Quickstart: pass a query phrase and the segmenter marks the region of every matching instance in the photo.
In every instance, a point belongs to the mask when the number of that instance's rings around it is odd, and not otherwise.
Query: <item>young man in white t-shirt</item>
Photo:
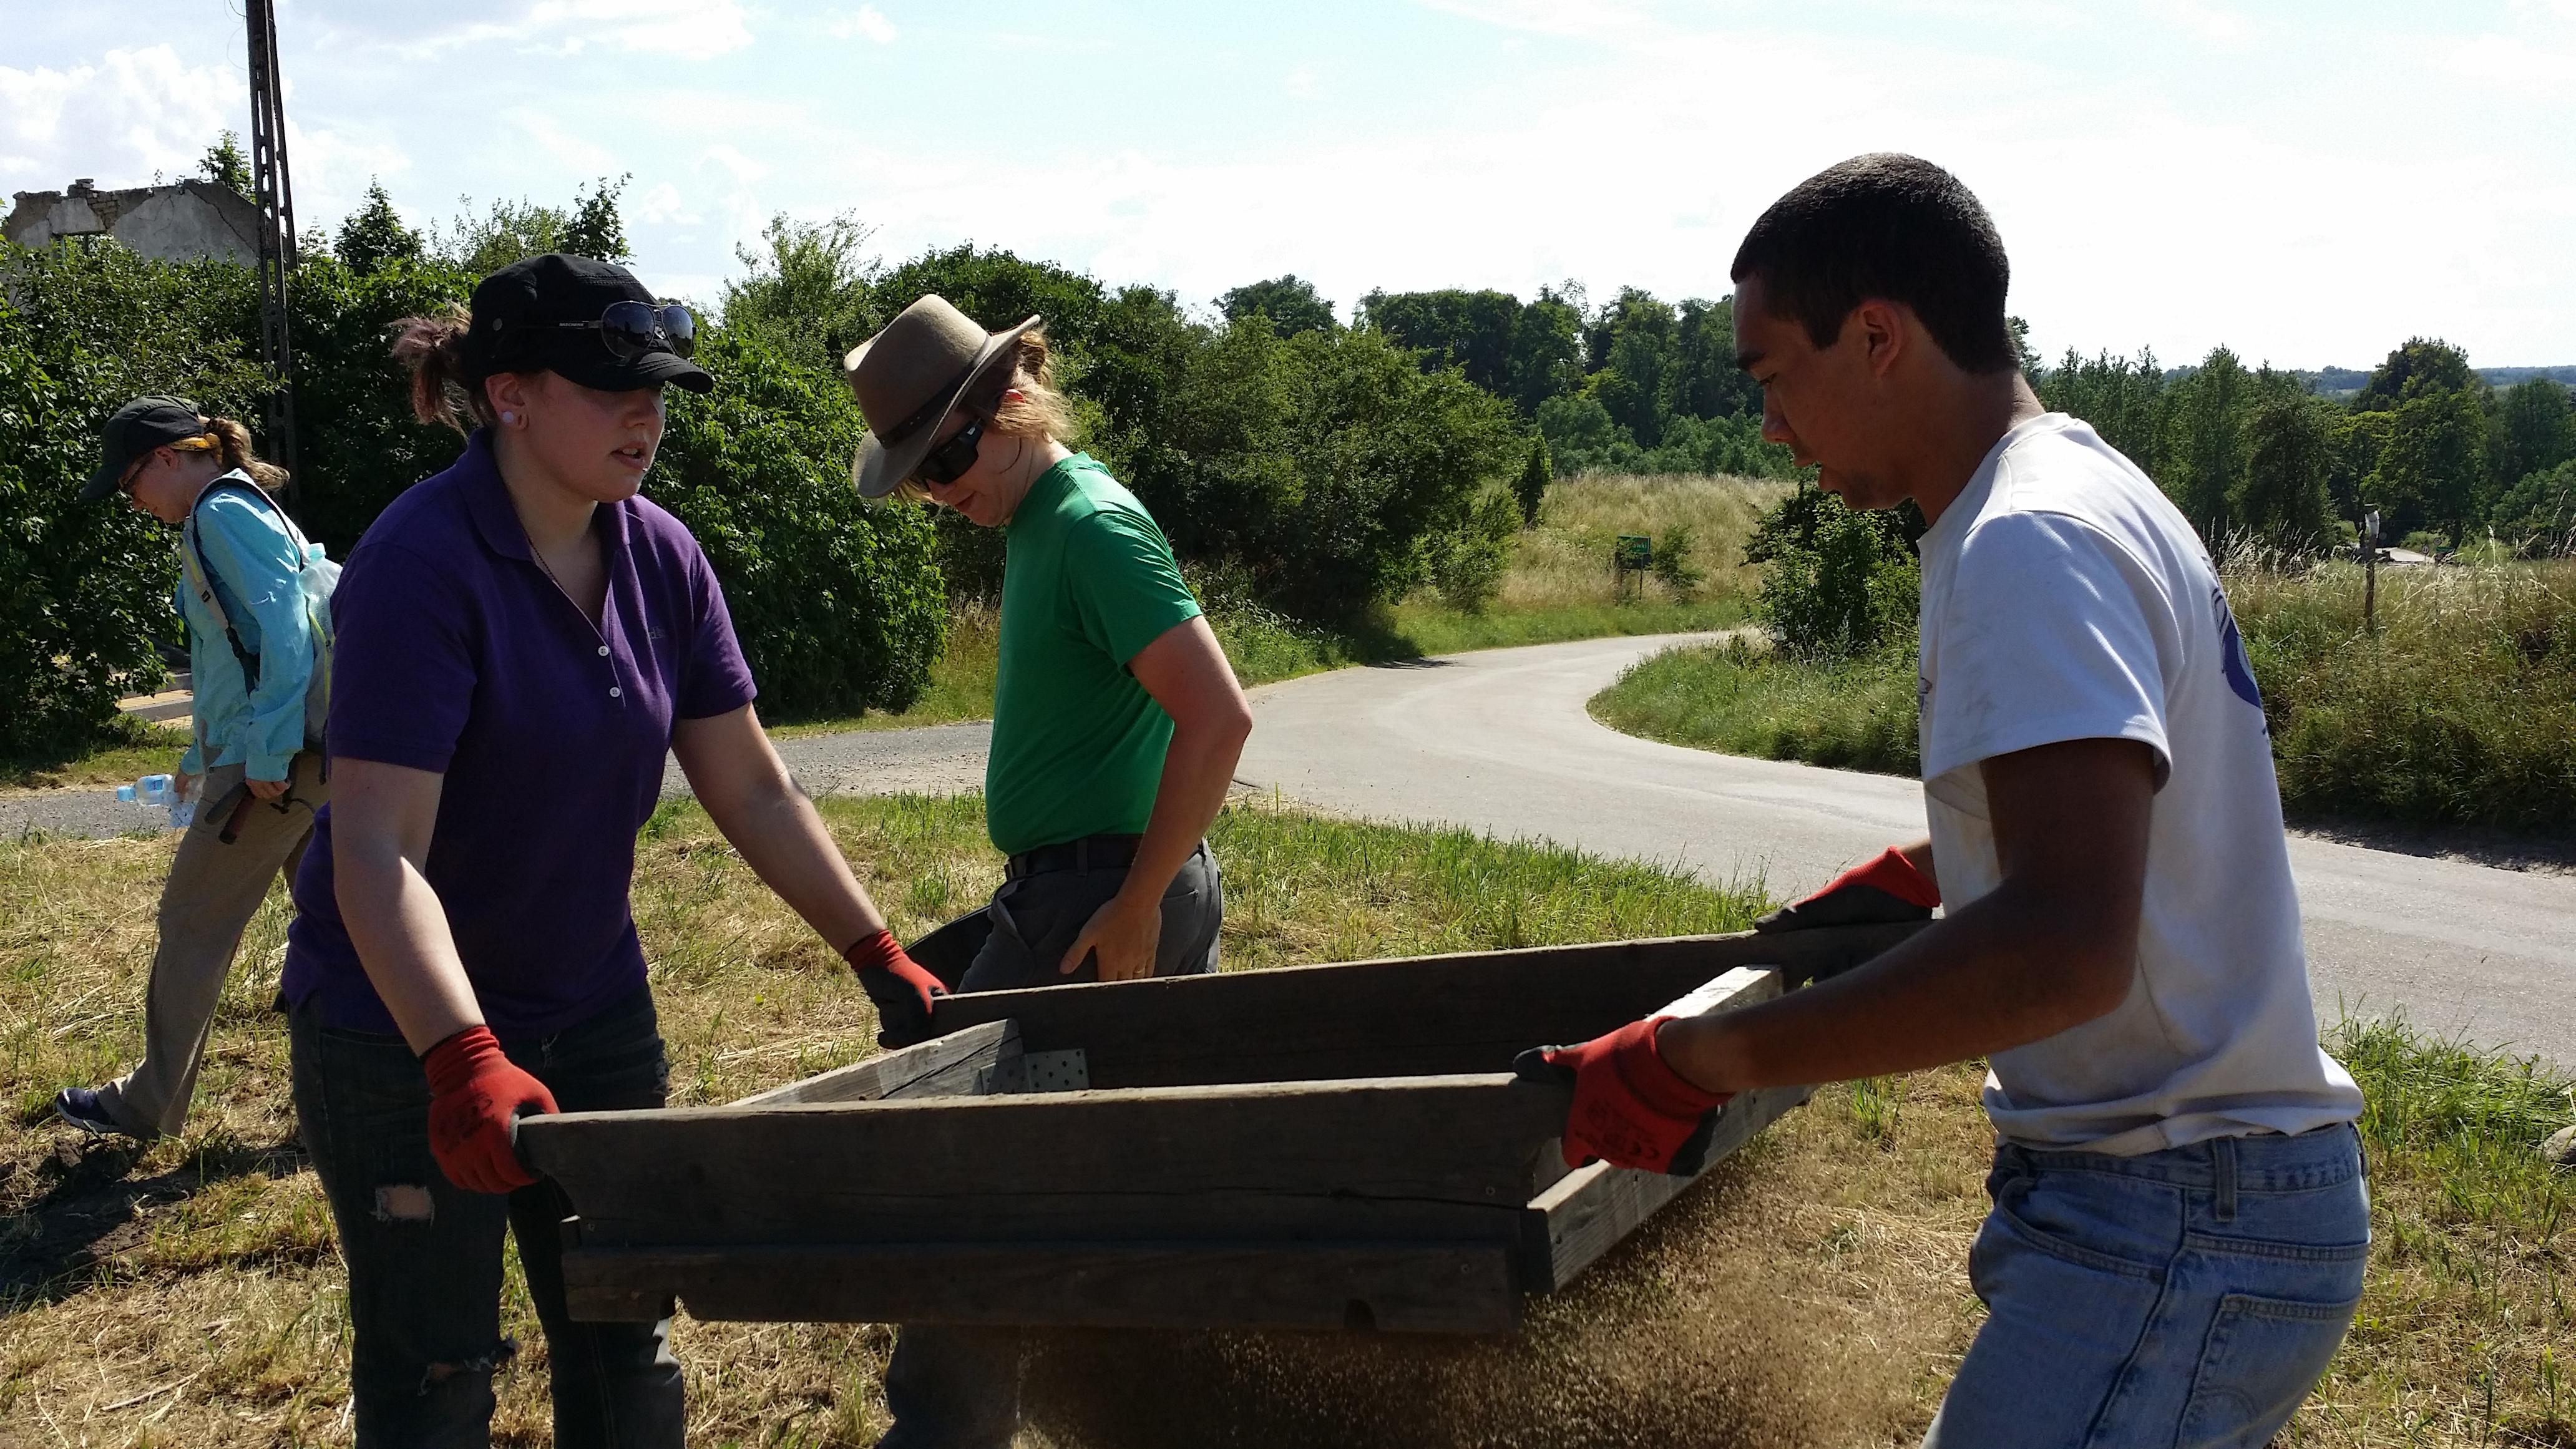
[[[1930,839],[1890,851],[1765,924],[1770,928],[1947,910],[1946,918],[1861,969],[1740,1013],[1633,1026],[1550,1057],[1577,1072],[1566,1157],[1663,1168],[1706,1111],[1745,1088],[1860,1078],[1987,1056],[1985,1099],[1998,1132],[1991,1213],[1970,1256],[1970,1279],[1990,1310],[1925,1441],[1940,1447],[2262,1445],[2288,1420],[2338,1346],[2360,1297],[2369,1224],[2353,1080],[2319,1048],[2265,718],[2234,622],[2201,540],[2150,479],[2079,420],[2045,412],[2021,373],[2004,311],[2009,267],[1990,219],[1954,176],[1915,157],[1873,154],[1839,164],[1793,189],[1756,222],[1733,263],[1739,362],[1765,388],[1765,430],[1854,508],[1921,507],[1921,739]]]

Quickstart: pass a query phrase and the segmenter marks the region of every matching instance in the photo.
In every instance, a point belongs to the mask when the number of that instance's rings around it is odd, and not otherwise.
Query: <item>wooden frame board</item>
[[[718,1107],[545,1116],[521,1122],[522,1155],[572,1198],[564,1273],[576,1318],[657,1317],[676,1294],[700,1318],[1512,1332],[1525,1294],[1560,1289],[1695,1178],[1564,1165],[1558,1145],[1568,1090],[1515,1078],[1510,1060],[1529,1045],[1582,1040],[1668,1005],[1681,1014],[1735,1008],[1867,960],[1913,928],[1870,927],[1471,954],[955,997],[939,1004],[939,1038]],[[1807,1096],[1796,1087],[1744,1094],[1718,1116],[1702,1171]],[[1027,1061],[1040,1052],[1088,1071],[1088,1091],[1030,1091]]]

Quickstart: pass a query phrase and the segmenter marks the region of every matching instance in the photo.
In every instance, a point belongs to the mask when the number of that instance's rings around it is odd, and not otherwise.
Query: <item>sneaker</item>
[[[74,1087],[61,1090],[54,1102],[55,1109],[66,1122],[93,1136],[120,1135],[133,1136],[107,1112],[98,1089]]]

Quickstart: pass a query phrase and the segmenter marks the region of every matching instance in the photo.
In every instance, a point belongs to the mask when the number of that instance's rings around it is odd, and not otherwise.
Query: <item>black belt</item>
[[[1063,843],[1040,847],[1011,856],[1006,863],[1006,880],[1014,881],[1033,875],[1065,871],[1126,869],[1132,865],[1144,837],[1140,835],[1098,834]]]

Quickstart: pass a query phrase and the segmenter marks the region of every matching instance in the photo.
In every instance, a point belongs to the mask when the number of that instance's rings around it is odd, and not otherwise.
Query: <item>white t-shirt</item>
[[[2150,744],[2158,757],[2137,966],[2126,999],[2108,1015],[1993,1057],[1984,1100],[2003,1137],[2021,1144],[2131,1155],[2223,1136],[2300,1132],[2358,1117],[2363,1099],[2348,1073],[2320,1049],[2265,717],[2234,621],[2201,540],[2153,482],[2084,423],[2054,412],[2018,425],[1997,443],[1959,497],[1921,541],[1921,753],[1935,868],[1947,907],[1956,910],[1994,888],[2001,876],[1979,762],[2015,751],[2073,739],[2126,738]]]

